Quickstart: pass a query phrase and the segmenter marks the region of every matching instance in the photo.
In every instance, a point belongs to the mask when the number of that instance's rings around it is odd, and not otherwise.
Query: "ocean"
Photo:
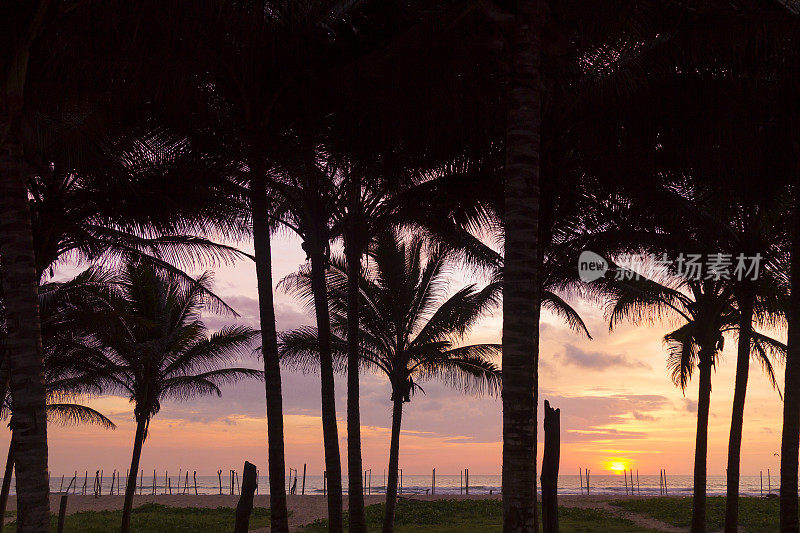
[[[158,493],[189,494],[216,494],[231,494],[230,474],[224,471],[220,480],[218,476],[196,475],[196,481],[191,472],[187,480],[183,471],[180,480],[175,472],[171,474],[167,484],[163,472],[155,478],[155,488],[152,474],[142,476],[141,489],[144,494]],[[660,475],[634,475],[632,492],[630,479],[620,475],[592,475],[590,479],[590,494],[597,495],[660,495]],[[50,487],[52,492],[66,492],[82,494],[85,481],[87,494],[92,494],[96,475],[84,472],[77,475],[77,482],[73,481],[74,475],[51,476]],[[777,475],[767,476],[765,471],[763,479],[759,476],[740,476],[740,493],[751,496],[777,494],[780,481]],[[501,479],[499,475],[485,475],[469,474],[469,494],[500,493]],[[451,475],[437,473],[435,493],[457,495],[466,493],[465,483],[459,474]],[[430,475],[403,474],[402,494],[430,494],[432,480]],[[690,496],[692,492],[692,476],[678,475],[667,475],[667,491],[670,496]],[[304,487],[301,471],[296,484],[296,494],[323,494],[323,475],[307,475]],[[559,494],[586,494],[584,477],[582,490],[581,481],[578,475],[559,475]],[[372,471],[371,479],[368,474],[365,491],[372,494],[381,494],[385,492],[385,473]],[[709,495],[725,495],[726,476],[707,476],[707,490]],[[104,473],[101,486],[101,493],[109,495],[114,477],[114,493],[124,493],[125,484],[124,475],[121,488],[115,477]],[[269,492],[269,480],[267,476],[259,475],[258,492],[263,495]],[[290,491],[295,479],[294,475],[285,477],[286,488]],[[238,494],[241,481],[234,478],[234,493]],[[347,490],[347,476],[343,480],[345,493]],[[10,493],[14,494],[14,480]]]

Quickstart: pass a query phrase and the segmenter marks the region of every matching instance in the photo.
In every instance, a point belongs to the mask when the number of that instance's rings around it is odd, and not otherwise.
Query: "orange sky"
[[[580,338],[547,313],[541,317],[540,400],[549,399],[553,406],[561,408],[562,426],[561,473],[577,473],[579,465],[600,474],[617,462],[654,474],[663,467],[673,474],[690,474],[692,470],[696,419],[696,381],[691,382],[685,396],[671,383],[665,367],[666,355],[660,340],[667,328],[624,326],[610,335],[600,310],[583,303],[577,305],[595,340]],[[266,429],[263,385],[255,382],[226,388],[222,398],[205,398],[179,404],[167,402],[152,423],[142,457],[142,469],[164,471],[197,470],[199,475],[212,475],[219,469],[239,468],[248,459],[266,472]],[[501,457],[501,405],[499,399],[466,397],[437,384],[430,384],[405,407],[401,445],[401,467],[408,473],[428,473],[433,466],[444,475],[469,468],[472,474],[500,474]],[[105,397],[89,401],[118,424],[116,432],[89,427],[49,427],[50,468],[53,475],[84,470],[125,470],[129,463],[134,430],[131,406],[125,398]],[[318,376],[283,373],[287,468],[308,464],[309,474],[320,474],[323,468]],[[756,474],[761,470],[778,470],[782,403],[755,362],[751,366],[742,451],[742,474]],[[382,471],[388,460],[390,410],[388,386],[380,376],[362,377],[362,428],[364,467]],[[709,434],[709,474],[724,474],[734,378],[736,342],[729,338],[713,380]],[[241,320],[257,327],[257,303],[255,299],[255,273],[252,263],[244,262],[217,269],[216,289],[242,316]],[[273,248],[275,281],[295,269],[305,259],[297,240],[279,237]],[[276,310],[279,330],[314,321],[288,296],[277,293]],[[500,342],[501,314],[498,310],[472,331],[471,342]],[[337,403],[341,452],[346,453],[345,384],[337,379]],[[210,316],[206,324],[216,328],[225,320]],[[8,432],[3,432],[0,445],[8,446]],[[783,383],[783,367],[777,366],[778,382]]]

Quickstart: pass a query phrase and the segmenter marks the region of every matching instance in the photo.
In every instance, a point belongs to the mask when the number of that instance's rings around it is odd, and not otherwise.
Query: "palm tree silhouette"
[[[115,424],[101,413],[89,407],[76,403],[75,400],[84,395],[102,393],[98,374],[91,366],[83,365],[73,350],[86,333],[75,312],[75,303],[93,301],[108,288],[109,278],[97,269],[90,268],[67,282],[52,282],[42,285],[39,290],[39,306],[43,337],[44,380],[47,393],[46,411],[49,421],[64,425],[81,424],[93,424],[109,429],[116,429]],[[13,435],[9,447],[0,497],[0,514],[4,513],[10,489],[10,482],[14,466],[15,445]],[[9,390],[5,387],[0,405],[0,414],[4,419],[13,412],[13,402]],[[0,327],[0,345],[4,345],[4,331]],[[0,373],[4,382],[8,379],[4,368]],[[4,308],[0,297],[0,311]]]
[[[116,391],[127,396],[134,405],[136,428],[130,472],[137,472],[142,448],[152,419],[160,410],[162,401],[166,399],[183,400],[202,395],[221,394],[219,385],[264,375],[261,371],[248,368],[230,367],[238,355],[247,353],[258,332],[244,326],[228,326],[210,335],[200,316],[202,309],[208,304],[211,291],[211,276],[207,273],[199,277],[195,283],[188,284],[145,263],[129,263],[116,275],[104,308],[83,309],[84,319],[96,321],[90,339],[79,346],[78,353],[85,362],[98,370],[104,393]],[[130,475],[127,483],[121,531],[128,532],[136,478]]]
[[[392,387],[392,431],[384,524],[383,531],[393,531],[398,479],[399,443],[403,406],[420,387],[419,381],[437,380],[466,392],[495,392],[499,390],[501,375],[492,358],[499,354],[499,344],[479,344],[458,346],[458,342],[484,313],[497,302],[499,284],[491,284],[480,290],[470,284],[447,298],[447,252],[439,245],[425,251],[424,241],[419,236],[405,242],[393,232],[386,232],[377,239],[370,252],[371,266],[362,270],[359,280],[360,308],[359,337],[362,368],[385,373]],[[345,260],[335,256],[328,277],[328,290],[331,312],[332,340],[331,344],[338,370],[345,371],[347,358],[347,281]],[[306,327],[281,334],[281,352],[284,363],[296,368],[316,368],[319,364],[319,336],[316,328]],[[308,303],[313,299],[310,271],[306,268],[280,282],[286,290]]]
[[[705,525],[708,425],[712,371],[723,348],[725,334],[739,332],[741,317],[729,280],[702,279],[698,280],[682,277],[671,267],[655,271],[653,277],[639,276],[624,267],[615,266],[604,279],[594,283],[604,285],[603,289],[608,297],[607,313],[610,330],[625,321],[641,324],[664,320],[678,320],[682,325],[663,336],[668,352],[668,369],[674,383],[684,391],[696,368],[699,372],[699,392],[693,480],[693,521]],[[777,387],[771,360],[785,353],[785,345],[755,330],[749,330],[749,353],[755,353],[773,385]]]

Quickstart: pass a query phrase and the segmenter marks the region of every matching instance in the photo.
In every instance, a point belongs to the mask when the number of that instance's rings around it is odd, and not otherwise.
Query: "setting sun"
[[[614,458],[604,463],[604,468],[615,473],[621,473],[625,471],[630,468],[630,463],[625,459]]]

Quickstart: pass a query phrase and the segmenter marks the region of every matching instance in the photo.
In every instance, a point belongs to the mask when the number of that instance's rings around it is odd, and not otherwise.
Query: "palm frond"
[[[77,404],[67,403],[48,403],[46,406],[46,412],[48,421],[52,421],[62,425],[68,425],[89,424],[98,425],[106,429],[116,429],[116,425],[109,419],[101,413],[89,407]]]

